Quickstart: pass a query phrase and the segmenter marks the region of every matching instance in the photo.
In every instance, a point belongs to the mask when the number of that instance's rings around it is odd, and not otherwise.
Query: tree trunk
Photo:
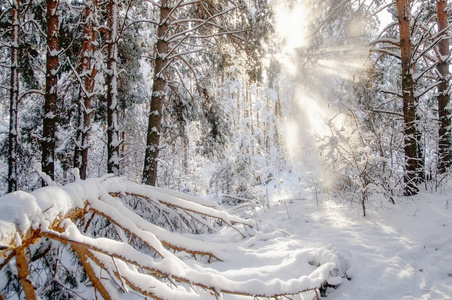
[[[404,194],[408,196],[415,195],[418,191],[417,184],[418,158],[418,146],[416,124],[416,112],[414,90],[414,82],[412,77],[411,50],[410,29],[411,7],[411,0],[397,0],[398,17],[399,23],[402,72],[402,84],[403,106],[403,110],[405,130],[404,135],[405,168],[404,183],[405,183]]]
[[[159,152],[163,106],[163,102],[165,97],[166,80],[163,73],[168,65],[167,55],[169,52],[169,46],[167,41],[165,40],[168,30],[167,18],[171,10],[168,6],[168,0],[162,0],[160,8],[160,21],[158,26],[156,48],[153,86],[149,116],[147,136],[147,142],[145,156],[142,183],[155,186],[157,179],[157,167]]]
[[[84,15],[84,21],[85,21],[83,33],[81,72],[80,70],[83,87],[82,96],[78,105],[79,116],[75,143],[76,145],[74,155],[74,166],[80,170],[80,179],[86,179],[88,158],[89,140],[89,134],[91,119],[91,115],[92,111],[91,106],[91,100],[93,88],[93,74],[91,70],[91,62],[93,50],[94,50],[92,44],[96,36],[94,29],[94,17],[97,1],[86,1]]]
[[[11,62],[10,95],[10,122],[9,127],[8,160],[8,192],[13,192],[17,190],[17,180],[18,176],[17,171],[17,157],[18,123],[17,125],[18,117],[19,87],[18,57],[19,53],[19,31],[20,21],[19,17],[20,11],[20,0],[12,0],[12,15],[11,20],[12,24],[11,33]]]
[[[448,107],[450,101],[450,97],[448,93],[449,85],[449,64],[447,60],[450,54],[449,45],[450,42],[448,36],[448,23],[446,10],[447,6],[447,0],[437,0],[437,19],[438,31],[443,39],[439,44],[439,57],[437,69],[441,77],[441,83],[438,88],[438,113],[440,122],[438,131],[439,137],[438,173],[443,174],[447,172],[451,163],[451,155],[450,151],[451,143],[451,139],[450,128],[451,124],[450,115],[450,110]]]
[[[57,108],[57,88],[58,80],[57,76],[59,65],[59,61],[58,57],[59,53],[58,45],[59,25],[57,10],[59,1],[54,0],[47,0],[47,42],[46,65],[46,85],[44,109],[43,128],[43,136],[41,144],[42,148],[42,171],[49,175],[52,180],[54,180],[55,139]]]
[[[107,171],[116,175],[119,175],[119,170],[120,156],[119,149],[121,142],[119,132],[118,117],[119,113],[118,108],[118,32],[118,21],[119,15],[118,4],[118,0],[110,0],[109,4],[108,23],[109,32],[108,35],[108,52],[107,75],[107,144],[107,154],[108,158],[107,165]]]

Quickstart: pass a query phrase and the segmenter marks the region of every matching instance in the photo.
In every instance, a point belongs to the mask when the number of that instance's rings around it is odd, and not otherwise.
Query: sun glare
[[[276,31],[284,44],[284,51],[287,54],[292,54],[295,49],[307,46],[309,42],[308,35],[308,29],[307,24],[310,24],[307,20],[308,16],[304,5],[300,3],[290,8],[286,1],[282,1],[275,6]]]

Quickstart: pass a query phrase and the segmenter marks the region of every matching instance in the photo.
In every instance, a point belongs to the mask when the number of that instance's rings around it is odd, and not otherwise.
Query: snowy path
[[[425,194],[409,200],[406,203],[380,210],[378,214],[372,211],[367,218],[360,217],[358,209],[350,209],[348,204],[340,205],[325,199],[318,207],[310,194],[292,201],[287,205],[273,206],[271,210],[262,211],[260,226],[268,230],[280,230],[290,234],[289,239],[298,240],[306,247],[328,247],[334,249],[352,267],[346,273],[352,277],[352,281],[345,281],[338,289],[329,291],[329,299],[452,299],[452,201],[445,196]],[[311,299],[309,295],[304,299]],[[451,207],[446,207],[449,202]]]

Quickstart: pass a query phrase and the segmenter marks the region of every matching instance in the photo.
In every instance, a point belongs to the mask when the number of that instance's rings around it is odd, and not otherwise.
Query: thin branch
[[[433,84],[427,88],[421,93],[415,93],[415,97],[418,98],[420,98],[421,97],[434,88],[442,84],[442,81],[440,81]]]
[[[18,276],[25,294],[26,299],[29,300],[37,299],[33,285],[30,279],[30,275],[28,267],[28,264],[25,252],[25,248],[26,247],[22,246],[15,249],[14,252],[15,253]]]
[[[79,245],[73,245],[72,247],[76,253],[80,260],[94,288],[99,291],[103,299],[107,300],[111,300],[112,299],[110,295],[101,282],[87,258],[87,255],[89,251],[85,248]]]
[[[385,48],[371,48],[370,51],[373,52],[377,52],[389,55],[396,58],[401,59],[401,58],[400,54],[389,50],[383,49]]]
[[[400,113],[391,111],[381,110],[377,109],[373,109],[372,112],[379,113],[389,114],[398,116],[402,118],[404,117],[404,115]]]

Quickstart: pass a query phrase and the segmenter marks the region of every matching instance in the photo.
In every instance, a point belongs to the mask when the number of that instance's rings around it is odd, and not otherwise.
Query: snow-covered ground
[[[153,247],[166,254],[162,262],[157,262],[129,247],[127,243],[114,242],[104,251],[105,239],[97,240],[81,234],[74,228],[65,235],[96,245],[104,253],[116,252],[121,257],[128,257],[129,253],[120,249],[129,249],[140,265],[164,270],[161,272],[228,291],[242,292],[254,295],[267,295],[284,294],[317,287],[326,280],[337,287],[328,289],[328,299],[452,299],[452,195],[452,190],[435,193],[423,192],[414,197],[396,199],[396,205],[380,200],[369,200],[366,218],[362,217],[359,205],[335,199],[326,194],[321,194],[308,185],[298,183],[297,177],[270,183],[261,194],[265,195],[254,211],[245,208],[237,213],[246,215],[256,221],[256,229],[241,233],[227,226],[220,228],[218,233],[201,235],[185,234],[172,241],[176,235],[155,228],[128,210],[105,192],[103,197],[96,196],[96,186],[87,182],[77,182],[64,188],[49,187],[30,194],[22,193],[10,194],[0,199],[1,215],[0,237],[6,238],[11,236],[8,230],[34,224],[45,231],[46,218],[55,219],[49,214],[66,211],[71,207],[81,207],[84,203],[80,199],[91,199],[90,206],[109,215],[120,224],[150,242],[155,240],[149,238],[152,232],[161,239],[184,245],[185,249],[201,249],[210,251],[222,260],[209,263],[206,259],[194,260],[183,251],[174,256],[158,244]],[[111,178],[111,184],[103,183],[106,190],[117,192],[126,187],[136,195],[143,193],[163,203],[176,201],[179,206],[184,205],[191,211],[208,210],[210,215],[218,215],[229,223],[240,222],[240,218],[196,204],[205,200],[162,189],[147,188]],[[172,295],[167,299],[213,299],[211,293],[198,289],[195,295],[187,285],[176,292],[164,284],[160,284],[160,295]],[[291,295],[289,299],[312,299],[316,296],[313,290],[297,295]],[[133,272],[128,278],[147,284],[151,278]],[[224,294],[223,300],[245,299],[241,296]],[[123,293],[120,299],[132,299],[133,294]],[[95,298],[89,290],[82,291],[91,299]],[[128,270],[125,263],[121,262],[123,272]],[[237,212],[238,207],[229,208]]]
[[[326,195],[315,195],[315,191],[303,188],[295,184],[285,184],[271,191],[270,209],[261,210],[256,216],[260,230],[266,232],[283,231],[286,242],[273,244],[267,251],[277,250],[282,256],[288,245],[306,248],[329,248],[341,258],[343,266],[350,280],[344,279],[343,283],[335,289],[328,289],[328,299],[452,299],[452,191],[440,193],[422,192],[414,197],[396,199],[397,204],[374,203],[370,200],[367,218],[362,217],[359,205],[331,199]],[[312,299],[314,293],[306,293],[299,299]]]

